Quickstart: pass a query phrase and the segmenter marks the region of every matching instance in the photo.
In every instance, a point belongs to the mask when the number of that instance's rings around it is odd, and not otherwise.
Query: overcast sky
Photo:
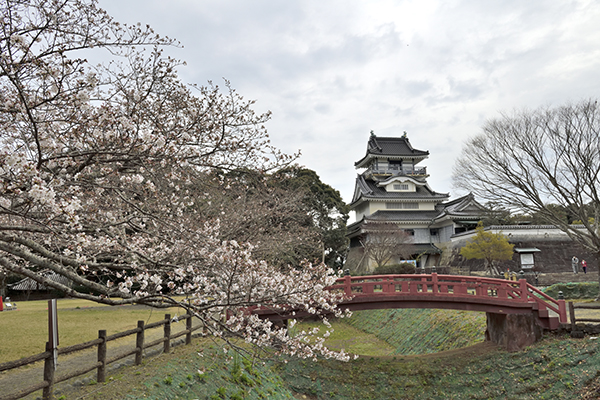
[[[169,50],[170,54],[188,63],[179,73],[185,82],[203,84],[210,80],[220,85],[225,77],[239,93],[248,99],[256,99],[256,112],[273,111],[273,117],[267,126],[273,143],[288,153],[302,151],[301,164],[316,171],[324,182],[339,190],[346,202],[351,202],[356,174],[353,163],[364,156],[370,129],[380,136],[401,136],[405,130],[414,148],[430,151],[430,158],[422,163],[428,167],[430,187],[437,192],[449,192],[453,199],[462,194],[452,188],[451,176],[452,167],[466,139],[478,133],[486,120],[497,117],[501,111],[561,104],[600,96],[600,1],[539,0],[455,1],[377,1],[209,0],[99,0],[99,4],[120,22],[149,24],[161,35],[178,39],[184,48]]]

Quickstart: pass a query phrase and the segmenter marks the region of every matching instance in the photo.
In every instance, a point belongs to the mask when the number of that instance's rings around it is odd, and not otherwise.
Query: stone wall
[[[572,271],[571,260],[575,254],[580,261],[585,258],[591,271],[597,267],[595,255],[572,240],[566,235],[554,228],[518,227],[513,228],[505,227],[504,229],[498,228],[491,230],[495,232],[503,232],[508,238],[509,243],[514,244],[515,248],[538,248],[540,252],[534,252],[535,271],[549,273],[568,272]],[[485,268],[483,260],[466,260],[460,254],[460,249],[466,245],[468,240],[473,236],[474,232],[455,236],[444,248],[443,260],[439,264],[455,267],[461,267],[475,271],[481,271]],[[519,271],[521,267],[520,255],[515,252],[511,260],[500,261],[496,264],[502,272],[508,268],[512,271]]]
[[[541,339],[543,335],[543,329],[537,322],[536,317],[532,314],[499,314],[487,313],[487,319],[486,340],[495,343],[510,352],[519,351]]]

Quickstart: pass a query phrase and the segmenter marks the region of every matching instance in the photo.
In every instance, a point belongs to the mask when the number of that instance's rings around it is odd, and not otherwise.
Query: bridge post
[[[438,292],[438,278],[437,273],[434,272],[431,274],[432,278],[432,292],[433,294],[437,294]]]
[[[526,279],[521,279],[519,280],[520,290],[520,300],[523,302],[527,302],[528,300],[528,290],[527,283]]]
[[[352,295],[351,282],[351,277],[349,273],[346,273],[344,277],[344,289],[345,293],[347,296],[351,296]]]
[[[559,322],[562,323],[567,323],[567,318],[566,303],[564,299],[560,299],[558,300],[557,300],[559,308]]]

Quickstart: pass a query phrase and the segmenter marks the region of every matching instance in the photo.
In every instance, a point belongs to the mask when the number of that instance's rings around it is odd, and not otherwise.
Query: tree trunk
[[[600,287],[600,250],[598,251],[597,251],[595,255],[596,261],[596,266],[598,270],[598,277],[599,289]],[[599,294],[595,301],[600,301],[600,292],[599,290]]]

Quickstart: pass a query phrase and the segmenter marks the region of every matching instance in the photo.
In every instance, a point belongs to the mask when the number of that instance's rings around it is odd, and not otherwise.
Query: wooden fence
[[[62,376],[56,377],[54,367],[54,355],[49,343],[46,343],[46,351],[42,353],[18,360],[0,364],[0,372],[18,368],[44,360],[43,382],[19,390],[13,393],[0,393],[0,400],[16,400],[39,390],[43,390],[43,400],[52,400],[54,385],[97,369],[97,382],[106,382],[106,370],[108,365],[131,355],[135,355],[135,364],[140,365],[143,358],[143,350],[163,343],[163,352],[169,354],[172,340],[185,335],[185,344],[191,344],[192,332],[203,327],[203,325],[193,326],[191,314],[179,315],[176,320],[186,320],[186,329],[171,335],[171,326],[172,320],[170,314],[165,314],[165,319],[145,325],[144,320],[138,321],[137,328],[107,336],[106,330],[99,330],[98,338],[87,342],[57,349],[58,356],[85,350],[97,346],[97,362],[78,370],[70,372]],[[107,344],[111,341],[136,334],[136,343],[133,349],[107,359]],[[146,330],[160,327],[164,326],[164,334],[162,338],[146,343],[144,339]]]
[[[571,332],[576,331],[576,322],[585,322],[600,323],[600,318],[576,318],[575,313],[575,309],[587,309],[600,310],[600,305],[596,304],[582,303],[575,304],[572,302],[568,303],[569,312],[571,327]]]

